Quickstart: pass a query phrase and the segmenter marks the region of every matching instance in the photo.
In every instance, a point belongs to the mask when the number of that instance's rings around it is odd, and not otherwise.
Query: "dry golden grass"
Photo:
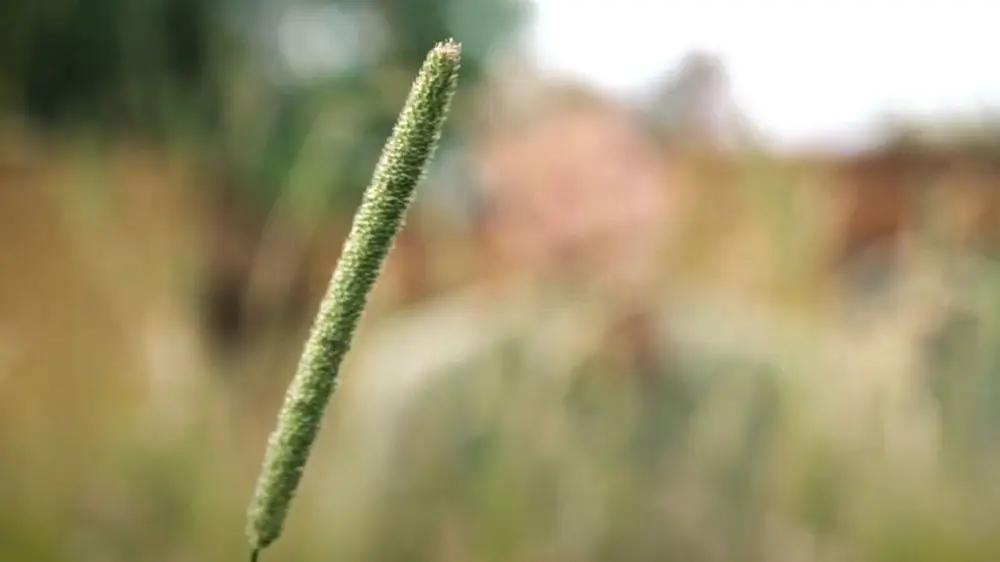
[[[660,309],[688,365],[682,376],[695,390],[636,391],[637,378],[601,376],[633,368],[605,303],[551,297],[544,285],[504,283],[504,272],[491,272],[485,285],[443,291],[412,308],[392,304],[407,274],[460,288],[475,272],[440,273],[442,257],[467,252],[474,242],[443,237],[409,240],[426,260],[399,249],[378,298],[382,306],[361,331],[358,357],[349,360],[341,397],[302,493],[305,499],[274,559],[575,561],[617,559],[848,561],[995,560],[1000,546],[994,538],[1000,503],[995,491],[990,397],[998,321],[993,309],[999,281],[988,262],[964,261],[912,240],[890,290],[868,301],[844,299],[830,268],[842,240],[845,211],[831,187],[839,178],[824,167],[750,160],[737,166],[686,164],[690,228],[669,268],[678,280]],[[260,338],[224,363],[205,337],[198,291],[205,277],[213,216],[203,195],[208,185],[188,158],[127,146],[108,152],[82,144],[45,149],[28,162],[0,170],[0,560],[201,560],[244,556],[241,523],[265,435],[299,351],[303,326]],[[975,319],[973,336],[955,336],[942,364],[926,362],[926,341],[944,332],[964,306]],[[649,439],[667,456],[645,470],[644,457],[621,444],[650,426],[674,430]],[[389,401],[393,378],[421,360],[441,372]],[[341,241],[319,241],[308,245],[312,276],[325,282]],[[977,186],[949,201],[955,219],[969,218]],[[941,179],[942,185],[987,186],[987,179]],[[944,378],[946,401],[919,382]],[[700,396],[686,415],[686,391]],[[378,370],[389,385],[362,377]]]

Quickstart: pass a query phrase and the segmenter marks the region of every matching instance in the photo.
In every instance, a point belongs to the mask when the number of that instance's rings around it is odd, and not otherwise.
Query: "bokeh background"
[[[283,537],[263,560],[582,562],[604,560],[765,561],[996,561],[1000,555],[1000,266],[1000,133],[991,110],[1000,104],[1000,79],[993,69],[995,9],[986,2],[700,2],[513,0],[5,0],[0,3],[0,560],[14,562],[218,561],[246,559],[244,519],[266,439],[360,196],[420,62],[433,43],[452,36],[465,45],[461,86],[443,143],[370,303]]]

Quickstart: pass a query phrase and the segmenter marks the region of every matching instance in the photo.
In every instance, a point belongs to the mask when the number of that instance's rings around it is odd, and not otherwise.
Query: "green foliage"
[[[0,102],[47,125],[60,125],[82,121],[101,124],[108,127],[133,126],[147,127],[162,124],[164,106],[184,105],[202,112],[210,109],[211,65],[213,45],[221,32],[215,11],[216,3],[209,0],[56,0],[41,2],[26,0],[7,0],[0,5],[0,93]]]
[[[80,125],[103,132],[137,131],[160,140],[181,132],[189,134],[234,176],[234,183],[265,210],[280,197],[297,168],[323,168],[323,180],[312,185],[321,211],[340,211],[346,219],[357,204],[408,88],[408,79],[418,68],[426,52],[441,37],[454,36],[465,45],[462,90],[476,87],[488,56],[517,30],[525,16],[522,0],[426,0],[285,2],[277,9],[272,3],[255,0],[10,0],[0,3],[0,110],[21,113],[55,130]],[[284,55],[275,41],[276,23],[266,18],[298,7],[323,5],[343,7],[345,14],[367,17],[379,23],[386,41],[362,49],[369,55],[344,66],[350,70],[330,72],[304,80],[279,80]],[[319,127],[337,130],[323,157],[301,156],[306,139]],[[346,40],[331,29],[332,40],[341,42],[337,52],[355,52],[357,48],[341,44]],[[259,96],[243,108],[245,97]]]
[[[399,104],[406,95],[409,77],[419,67],[427,50],[441,37],[452,36],[463,44],[463,75],[460,92],[472,91],[479,83],[489,56],[514,35],[524,21],[526,13],[520,0],[393,0],[367,3],[327,0],[324,4],[342,7],[354,17],[370,15],[383,25],[382,35],[388,39],[378,49],[373,44],[368,51],[375,54],[347,71],[330,73],[311,80],[280,86],[264,85],[274,90],[257,112],[269,116],[264,149],[248,160],[243,173],[249,185],[253,185],[261,204],[266,207],[282,195],[291,174],[298,169],[319,167],[329,171],[325,182],[316,184],[311,189],[323,191],[325,203],[331,211],[345,213],[357,206],[371,169],[377,161],[383,140],[391,131]],[[317,129],[329,130],[334,128],[338,133],[322,158],[311,159],[300,152],[306,138]],[[447,138],[439,149],[447,151],[452,149]],[[336,116],[332,119],[323,118],[330,113]]]

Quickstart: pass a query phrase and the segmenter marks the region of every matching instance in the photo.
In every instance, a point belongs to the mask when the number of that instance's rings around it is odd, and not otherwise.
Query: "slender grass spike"
[[[256,561],[260,551],[278,539],[330,399],[337,386],[340,365],[350,346],[370,293],[396,236],[404,221],[406,211],[434,153],[457,85],[461,50],[460,43],[449,40],[437,45],[430,51],[413,85],[393,131],[384,148],[344,246],[341,256],[320,307],[278,417],[277,427],[269,437],[262,468],[248,511],[247,535],[252,549],[251,562]]]

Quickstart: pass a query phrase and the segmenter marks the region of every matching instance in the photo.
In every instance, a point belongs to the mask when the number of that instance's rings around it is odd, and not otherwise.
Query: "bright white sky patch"
[[[886,113],[972,113],[984,107],[1000,107],[1000,36],[995,25],[1000,19],[1000,2],[987,0],[700,0],[695,2],[672,0],[535,0],[537,18],[533,42],[540,64],[547,70],[577,76],[620,94],[631,93],[665,75],[687,51],[697,48],[719,53],[729,70],[738,103],[759,126],[783,145],[819,139],[857,136]]]

